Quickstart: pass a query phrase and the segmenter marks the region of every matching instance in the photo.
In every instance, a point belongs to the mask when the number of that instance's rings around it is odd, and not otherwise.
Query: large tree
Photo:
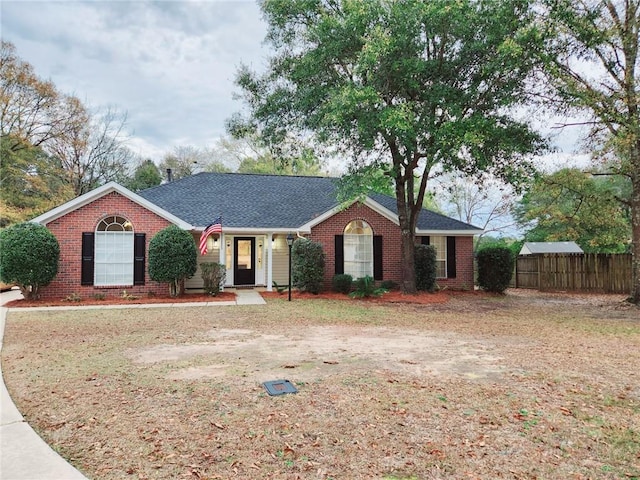
[[[523,98],[523,84],[534,65],[529,55],[538,39],[536,27],[530,26],[531,10],[527,0],[450,1],[446,0],[371,0],[366,2],[347,0],[267,0],[260,5],[268,24],[267,42],[275,49],[265,73],[257,74],[242,66],[237,78],[249,114],[230,119],[229,128],[232,133],[258,132],[275,145],[293,135],[315,145],[331,146],[361,166],[376,164],[393,178],[402,238],[401,257],[404,291],[415,292],[414,255],[415,228],[430,174],[436,170],[458,170],[468,174],[484,170],[511,182],[528,171],[525,156],[537,150],[543,142],[526,125],[510,116],[510,108]]]
[[[626,177],[631,183],[632,193],[626,201],[631,211],[631,220],[633,251],[633,276],[631,301],[640,305],[640,71],[639,58],[640,0],[543,0],[544,14],[543,20],[554,35],[546,50],[547,56],[543,57],[548,83],[552,88],[552,101],[562,109],[572,108],[590,113],[591,139],[598,147],[599,153],[610,161],[610,173]]]
[[[438,180],[439,185],[437,198],[444,207],[444,211],[449,215],[462,221],[482,228],[483,232],[476,243],[476,250],[480,245],[484,235],[512,233],[517,225],[511,213],[517,197],[511,186],[488,175],[479,175],[472,178],[457,174],[450,174]]]
[[[575,241],[587,252],[616,253],[628,251],[631,232],[628,209],[620,208],[619,198],[629,198],[625,183],[605,176],[594,176],[574,168],[566,168],[553,173],[539,177],[514,208],[514,213],[520,224],[526,230],[525,241]]]
[[[77,124],[77,117],[85,111],[77,98],[61,94],[52,82],[43,80],[36,75],[32,66],[19,58],[14,45],[3,40],[0,44],[0,132],[6,140],[12,140],[5,147],[15,151],[29,146],[42,147],[49,141],[67,132]]]
[[[69,129],[63,134],[55,137],[48,142],[46,147],[61,163],[67,180],[77,197],[97,187],[110,181],[124,181],[133,165],[135,159],[131,150],[126,147],[126,135],[124,129],[126,122],[126,115],[108,107],[105,111],[92,113],[86,111],[77,117],[75,126]]]

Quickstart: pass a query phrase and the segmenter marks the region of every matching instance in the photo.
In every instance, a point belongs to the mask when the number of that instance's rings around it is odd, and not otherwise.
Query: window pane
[[[369,235],[344,235],[344,273],[351,275],[354,279],[366,276],[373,276],[373,237]]]
[[[430,244],[434,246],[436,250],[436,278],[446,278],[446,272],[447,244],[447,240],[445,236],[431,236],[430,239]]]
[[[133,232],[113,231],[97,231],[95,237],[95,272],[94,285],[99,286],[126,285],[133,285],[134,236]]]

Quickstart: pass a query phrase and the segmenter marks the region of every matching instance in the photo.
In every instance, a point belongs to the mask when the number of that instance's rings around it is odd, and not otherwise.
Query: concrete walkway
[[[6,388],[0,365],[0,479],[5,480],[86,480],[85,476],[69,464],[45,443],[42,439],[29,425],[17,409]],[[240,290],[236,292],[236,301],[225,302],[159,304],[141,304],[110,306],[86,306],[21,308],[21,310],[78,309],[133,308],[170,308],[193,306],[217,306],[266,304],[259,292],[251,290]],[[2,348],[2,342],[6,318],[8,309],[2,306],[7,302],[21,297],[20,291],[13,290],[9,292],[0,293],[0,352]]]

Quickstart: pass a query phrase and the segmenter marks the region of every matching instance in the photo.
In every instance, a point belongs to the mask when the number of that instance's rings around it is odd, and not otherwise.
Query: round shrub
[[[502,293],[508,288],[512,278],[515,262],[514,256],[510,249],[506,247],[488,247],[478,252],[477,256],[478,276],[478,285],[483,289],[491,292]]]
[[[226,266],[223,264],[212,262],[204,262],[200,264],[201,274],[204,284],[204,292],[212,296],[216,296],[221,290],[226,279]]]
[[[335,274],[332,280],[332,290],[339,293],[348,294],[351,290],[353,282],[353,277],[348,274]]]
[[[292,248],[292,285],[302,291],[306,291],[317,295],[322,289],[324,278],[325,256],[321,244],[303,238],[299,238],[294,241]]]
[[[60,250],[58,242],[54,235],[45,227],[38,224],[25,222],[8,227],[0,232],[0,280],[6,283],[19,285],[24,297],[30,299],[38,298],[40,287],[48,285],[57,275]]]
[[[149,243],[149,254],[148,269],[150,278],[155,281],[169,283],[170,295],[177,296],[182,293],[184,280],[194,275],[197,269],[197,255],[195,241],[190,233],[174,225],[172,225],[156,233]]]
[[[432,292],[436,289],[436,250],[434,246],[430,245],[416,245],[415,250],[415,256],[414,263],[415,267],[416,285],[417,290]]]

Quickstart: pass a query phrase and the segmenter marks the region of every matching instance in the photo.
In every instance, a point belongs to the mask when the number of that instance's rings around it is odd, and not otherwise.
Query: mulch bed
[[[432,293],[425,292],[421,292],[414,294],[406,294],[400,291],[390,291],[378,297],[353,298],[345,294],[334,292],[323,292],[316,295],[306,292],[299,292],[294,290],[292,293],[292,300],[298,299],[302,300],[315,299],[335,300],[344,301],[360,301],[376,303],[393,303],[416,304],[438,304],[447,303],[452,296],[488,295],[484,292],[460,291],[444,291]],[[281,299],[286,300],[288,297],[288,291],[282,293],[272,292],[260,292],[264,299]]]
[[[215,296],[200,294],[189,294],[178,297],[162,296],[141,296],[138,298],[107,297],[103,299],[90,298],[82,298],[76,301],[64,299],[48,299],[32,300],[20,299],[7,302],[4,306],[9,308],[26,307],[84,306],[93,305],[114,305],[147,304],[182,303],[201,302],[212,302],[235,301],[236,295],[231,292],[222,292]]]

